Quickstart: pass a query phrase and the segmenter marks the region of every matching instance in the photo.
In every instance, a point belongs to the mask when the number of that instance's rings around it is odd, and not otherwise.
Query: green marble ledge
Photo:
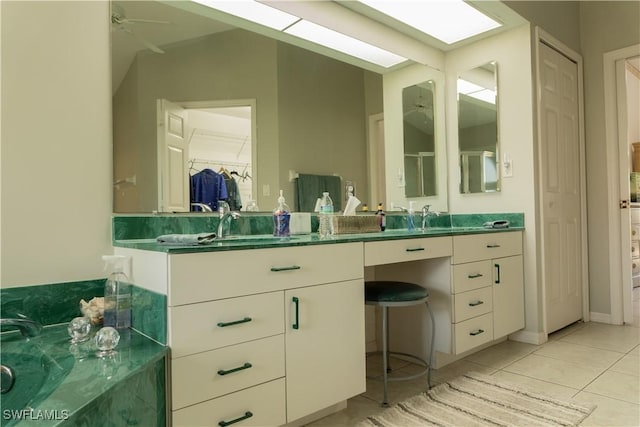
[[[21,315],[45,325],[67,323],[73,318],[81,315],[79,303],[81,299],[88,301],[95,297],[103,297],[106,278],[94,280],[7,288],[0,288],[0,318],[13,318]],[[147,336],[163,344],[167,344],[166,331],[167,296],[132,285],[132,327]],[[4,328],[8,330],[15,328]]]
[[[61,425],[86,426],[122,426],[127,425],[164,426],[166,418],[165,383],[165,361],[167,348],[131,330],[122,332],[120,342],[113,357],[99,358],[95,355],[96,349],[92,339],[84,343],[72,345],[69,341],[66,325],[45,327],[41,334],[27,340],[18,333],[5,333],[0,336],[2,348],[1,362],[15,369],[16,382],[13,388],[2,397],[2,426],[30,426],[45,427]],[[33,411],[24,411],[29,406]]]

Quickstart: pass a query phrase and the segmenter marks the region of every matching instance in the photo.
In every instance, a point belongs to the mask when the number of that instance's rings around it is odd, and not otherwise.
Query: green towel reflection
[[[337,176],[299,174],[296,183],[296,211],[301,212],[313,212],[316,204],[316,200],[321,197],[323,192],[328,191],[331,198],[334,204],[334,211],[338,212],[341,208],[342,194],[341,178]]]

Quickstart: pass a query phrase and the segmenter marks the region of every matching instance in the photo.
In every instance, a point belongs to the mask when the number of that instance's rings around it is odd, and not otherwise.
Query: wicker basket
[[[332,219],[334,231],[335,234],[353,234],[358,233],[379,232],[380,230],[378,220],[378,216],[374,215],[361,215],[353,216],[333,215]]]

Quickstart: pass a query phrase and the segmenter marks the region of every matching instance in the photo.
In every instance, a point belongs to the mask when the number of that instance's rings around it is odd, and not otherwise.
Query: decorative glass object
[[[95,337],[95,343],[98,350],[97,355],[99,357],[103,357],[111,355],[115,353],[115,347],[117,346],[120,339],[120,335],[116,329],[112,327],[104,327],[98,331]]]
[[[77,317],[72,319],[68,326],[68,332],[71,338],[71,343],[75,344],[87,341],[91,330],[91,320],[87,317]]]

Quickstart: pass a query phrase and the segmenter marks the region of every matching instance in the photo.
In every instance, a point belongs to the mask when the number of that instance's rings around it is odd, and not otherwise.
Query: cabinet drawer
[[[501,233],[493,233],[453,236],[453,256],[452,263],[456,264],[476,261],[508,256],[522,254],[522,232],[503,232]]]
[[[640,255],[640,242],[637,240],[633,240],[631,243],[631,254],[632,258],[638,258]]]
[[[233,423],[234,427],[239,426],[278,426],[286,424],[285,389],[285,379],[280,379],[270,382],[178,410],[173,412],[173,426],[219,426],[222,421],[228,423],[243,418],[243,420]]]
[[[169,256],[169,274],[170,280],[168,304],[174,306],[198,302],[286,289],[295,287],[363,278],[362,243],[346,243],[322,245],[202,253],[176,254]]]
[[[284,333],[284,297],[282,291],[269,293],[169,308],[169,341],[172,351],[172,358],[182,357],[191,354],[223,347],[247,341]]]
[[[172,399],[173,409],[178,409],[275,379],[284,377],[285,373],[284,348],[284,335],[278,335],[273,337],[266,338],[172,360]]]
[[[491,312],[493,308],[492,299],[492,287],[491,286],[458,294],[454,294],[454,305],[453,322],[456,323]]]
[[[493,340],[493,322],[492,313],[488,313],[481,316],[477,317],[458,323],[454,324],[455,344],[455,354],[459,354],[471,349],[479,345],[489,342]]]
[[[450,236],[445,236],[441,237],[405,239],[387,241],[364,242],[364,260],[365,266],[379,265],[386,264],[417,260],[451,256],[452,252],[452,240]]]
[[[453,265],[452,284],[452,292],[457,293],[464,292],[492,285],[491,280],[492,275],[491,262],[489,260],[476,262]]]

